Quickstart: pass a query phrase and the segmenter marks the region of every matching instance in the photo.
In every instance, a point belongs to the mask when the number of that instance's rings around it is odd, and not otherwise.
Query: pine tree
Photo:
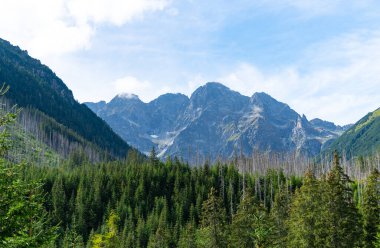
[[[222,200],[218,196],[216,190],[212,187],[208,195],[208,199],[204,202],[202,206],[201,221],[201,229],[197,233],[197,246],[202,247],[219,248],[226,247],[226,214],[222,204]]]
[[[167,222],[167,210],[166,203],[160,215],[159,222],[156,232],[152,235],[151,236],[148,243],[148,248],[167,248],[169,247],[170,235],[168,231]]]
[[[351,182],[348,176],[344,173],[342,168],[339,163],[339,156],[335,151],[334,158],[334,163],[333,167],[322,182],[323,188],[322,197],[322,201],[323,210],[321,214],[322,219],[321,221],[325,229],[326,233],[323,238],[325,248],[326,247],[338,248],[343,247],[356,247],[360,245],[361,231],[360,215],[355,205],[353,198],[353,191],[350,185]]]
[[[52,189],[52,193],[53,213],[53,217],[55,224],[62,224],[62,226],[65,226],[66,222],[65,210],[66,198],[63,186],[62,178],[57,178],[59,179],[55,180]]]
[[[157,156],[157,154],[154,146],[153,146],[150,152],[149,156],[149,160],[151,165],[156,166],[159,164],[159,160]]]
[[[196,240],[195,231],[196,231],[193,223],[191,222],[189,222],[186,226],[186,227],[182,229],[178,243],[178,248],[195,248],[196,246]]]
[[[367,180],[367,184],[364,191],[363,198],[363,202],[362,209],[363,217],[364,245],[366,248],[370,248],[375,247],[376,237],[377,233],[379,232],[378,227],[380,224],[380,175],[379,171],[375,169],[369,176]]]
[[[62,245],[63,248],[82,248],[86,247],[84,245],[83,237],[75,231],[75,228],[74,228],[70,227],[72,228],[67,228],[63,238]]]
[[[289,216],[287,244],[288,247],[306,248],[313,247],[323,247],[323,241],[319,239],[323,238],[323,226],[319,219],[322,214],[323,216],[321,205],[321,199],[320,184],[316,179],[312,171],[308,170],[304,178],[304,183],[300,189],[297,189],[292,202]]]
[[[272,233],[273,245],[275,247],[281,248],[286,246],[286,239],[288,234],[288,230],[286,222],[289,218],[290,207],[291,201],[291,197],[287,189],[283,186],[275,196],[273,207],[271,210],[271,219],[274,228]]]
[[[56,227],[51,227],[51,221],[44,207],[44,197],[41,188],[41,183],[35,182],[26,182],[21,177],[23,167],[15,165],[8,167],[5,164],[4,160],[0,160],[0,221],[1,225],[0,232],[0,245],[7,247],[38,247],[52,243],[56,238]]]
[[[94,234],[90,241],[92,245],[93,248],[107,247],[108,248],[115,248],[119,247],[119,242],[120,242],[119,238],[118,225],[119,218],[115,213],[114,211],[111,211],[107,220],[104,234]]]
[[[139,216],[136,228],[136,239],[137,243],[136,247],[141,247],[139,248],[147,247],[148,242],[149,238],[149,234],[146,228],[145,222],[143,218]]]
[[[252,197],[247,192],[244,198],[239,205],[237,212],[232,219],[231,229],[229,243],[230,247],[256,247],[254,248],[266,247],[270,244],[269,240],[273,229],[269,220],[268,214],[263,206],[259,203],[254,201]]]

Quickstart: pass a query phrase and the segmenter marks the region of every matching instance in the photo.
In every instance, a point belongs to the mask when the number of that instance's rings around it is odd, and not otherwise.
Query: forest
[[[93,162],[84,151],[78,150],[57,165],[53,166],[26,159],[15,161],[9,159],[13,144],[9,130],[17,116],[17,110],[1,114],[0,154],[0,247],[7,247],[256,247],[380,247],[380,191],[379,156],[348,160],[337,153],[330,159],[312,161],[291,156],[284,157],[255,154],[250,159],[241,155],[228,162],[204,163],[200,166],[191,166],[177,158],[170,158],[163,162],[159,160],[153,148],[149,157],[143,157],[136,151],[130,150],[126,159],[114,161]]]

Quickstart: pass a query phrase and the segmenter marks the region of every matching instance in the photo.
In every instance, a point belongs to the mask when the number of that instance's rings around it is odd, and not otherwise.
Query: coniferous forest
[[[94,163],[80,150],[71,154],[67,159],[54,166],[42,165],[36,162],[10,162],[7,155],[13,147],[8,130],[16,118],[17,112],[2,113],[0,124],[2,128],[0,143],[1,159],[0,166],[0,247],[291,247],[380,247],[380,186],[379,157],[361,158],[350,164],[336,153],[328,166],[318,162],[296,160],[274,159],[264,155],[256,154],[257,159],[240,157],[227,163],[217,162],[211,165],[207,161],[201,166],[190,166],[177,158],[169,159],[165,162],[160,161],[153,150],[147,159],[132,149],[125,160]]]

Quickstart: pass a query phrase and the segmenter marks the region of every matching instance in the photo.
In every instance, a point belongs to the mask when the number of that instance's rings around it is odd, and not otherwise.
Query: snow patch
[[[139,99],[139,97],[137,95],[129,93],[121,93],[117,95],[117,97],[125,99]]]
[[[263,109],[260,107],[256,105],[254,105],[250,116],[252,118],[256,118],[254,119],[262,117],[261,113],[263,112]]]
[[[128,121],[132,127],[133,126],[139,127],[141,126],[137,123],[128,119]]]
[[[260,114],[264,111],[263,110],[260,106],[254,105],[251,111],[243,116],[238,125],[239,130],[243,132],[245,131],[257,122],[258,118],[259,119],[264,117]]]

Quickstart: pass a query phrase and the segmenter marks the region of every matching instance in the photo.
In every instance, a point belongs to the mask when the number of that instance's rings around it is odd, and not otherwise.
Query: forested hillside
[[[327,148],[327,153],[331,153],[332,151],[337,150],[346,155],[346,157],[369,156],[375,154],[380,151],[380,108],[370,113],[369,113],[361,119],[354,125],[349,129],[340,137]]]
[[[75,137],[74,142],[79,143],[92,143],[92,147],[96,146],[105,153],[112,157],[125,157],[131,147],[116,134],[112,130],[104,121],[99,118],[86,106],[77,102],[74,98],[72,93],[62,81],[46,66],[42,64],[37,60],[30,57],[26,52],[4,40],[0,39],[0,84],[4,83],[10,87],[9,92],[5,95],[11,107],[16,104],[20,107],[31,110],[26,115],[34,115],[35,119],[43,119],[44,123],[36,123],[44,127],[38,131],[45,130],[44,136],[52,136],[53,129],[56,133],[60,128],[62,132],[58,134],[70,142]],[[62,141],[61,140],[51,141],[58,143]],[[89,148],[82,146],[83,151]],[[57,152],[61,153],[61,149]],[[64,151],[62,155],[66,155]],[[81,140],[84,142],[77,142]]]
[[[24,180],[31,181],[43,180],[44,184],[43,189],[47,194],[45,205],[53,226],[58,225],[56,243],[57,247],[129,247],[363,247],[374,247],[379,230],[379,214],[380,180],[378,170],[372,169],[372,174],[367,174],[369,169],[358,179],[350,178],[343,172],[349,169],[340,166],[338,158],[325,174],[316,176],[313,170],[307,170],[305,176],[287,175],[283,171],[270,168],[263,174],[244,173],[235,165],[217,164],[213,166],[191,167],[176,160],[162,163],[153,157],[147,163],[131,157],[128,161],[94,165],[79,158],[55,168],[50,167],[32,166],[24,168]],[[371,160],[366,166],[373,167],[379,161]]]

